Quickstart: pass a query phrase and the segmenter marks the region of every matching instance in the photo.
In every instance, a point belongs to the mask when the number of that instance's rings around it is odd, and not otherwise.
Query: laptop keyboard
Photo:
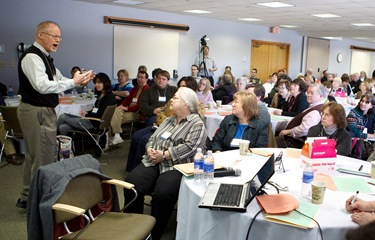
[[[221,184],[219,188],[218,192],[214,201],[214,205],[229,206],[239,206],[243,188],[243,185],[223,184]]]

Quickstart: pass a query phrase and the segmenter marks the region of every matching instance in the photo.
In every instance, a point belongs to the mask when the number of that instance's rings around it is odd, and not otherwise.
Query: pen
[[[367,182],[368,184],[373,185],[375,186],[375,183],[371,182]]]
[[[356,191],[356,192],[351,202],[351,204],[354,204],[357,199],[357,198],[359,191]]]
[[[359,171],[361,171],[363,167],[363,165],[361,165],[358,170]]]

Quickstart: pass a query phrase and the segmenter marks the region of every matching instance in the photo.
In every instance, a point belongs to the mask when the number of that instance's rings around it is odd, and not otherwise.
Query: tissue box
[[[328,171],[335,170],[335,165],[337,157],[336,154],[336,148],[335,150],[336,143],[334,139],[310,138],[309,137],[302,149],[301,156],[301,162],[304,167],[307,163],[311,164],[315,172]]]

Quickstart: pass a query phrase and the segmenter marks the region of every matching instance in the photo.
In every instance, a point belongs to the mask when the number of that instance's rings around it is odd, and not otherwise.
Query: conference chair
[[[107,106],[101,118],[83,117],[82,116],[81,120],[88,120],[100,122],[99,127],[92,129],[87,129],[80,121],[80,124],[84,130],[77,129],[73,129],[69,131],[72,135],[73,137],[73,141],[74,143],[75,135],[77,134],[81,134],[82,136],[82,149],[84,153],[84,147],[83,136],[85,135],[89,135],[94,141],[96,145],[98,151],[95,151],[100,153],[98,157],[102,155],[100,154],[104,154],[104,149],[103,149],[105,144],[101,144],[104,140],[111,141],[111,139],[110,138],[106,139],[106,134],[108,131],[110,127],[110,123],[116,107],[116,105],[110,105],[112,106]],[[102,163],[107,164],[108,164],[108,159],[107,159]],[[114,144],[109,144],[112,145]],[[97,155],[99,154],[94,154]]]
[[[56,224],[65,223],[76,218],[84,218],[87,224],[82,228],[73,232],[66,228],[68,233],[59,239],[88,239],[92,240],[99,239],[145,239],[149,238],[152,229],[155,223],[155,219],[151,215],[123,213],[124,208],[119,212],[101,212],[95,218],[90,210],[103,201],[102,188],[102,184],[111,184],[122,187],[127,191],[132,191],[134,194],[133,202],[138,195],[133,184],[114,179],[106,180],[101,180],[96,174],[84,174],[71,179],[62,195],[52,207],[54,211],[54,219]]]
[[[12,139],[18,141],[23,138],[23,134],[22,131],[17,114],[17,107],[11,106],[0,106],[0,111],[2,115],[3,120],[0,121],[4,123],[4,127],[6,132],[5,136],[1,150],[0,157],[0,162],[1,162],[4,151],[5,144],[8,139]]]

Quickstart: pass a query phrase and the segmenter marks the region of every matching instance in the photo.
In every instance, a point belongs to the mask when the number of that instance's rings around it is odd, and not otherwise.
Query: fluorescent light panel
[[[279,25],[279,27],[288,28],[299,28],[299,26],[291,25]]]
[[[202,10],[185,10],[183,12],[189,13],[202,14],[206,14],[211,13],[213,12]]]
[[[116,1],[112,1],[112,2],[124,4],[131,5],[137,5],[144,4],[144,2],[131,0],[114,0]]]
[[[323,37],[321,38],[332,40],[342,40],[342,37]]]
[[[238,18],[238,20],[247,21],[262,21],[264,20],[253,18]]]
[[[323,18],[335,18],[342,17],[334,14],[313,14],[311,15],[316,17]]]
[[[268,7],[275,8],[291,7],[294,7],[294,5],[292,5],[280,2],[269,2],[265,3],[257,3],[257,5]]]
[[[351,25],[360,27],[364,27],[375,26],[374,24],[368,23],[351,23]]]

